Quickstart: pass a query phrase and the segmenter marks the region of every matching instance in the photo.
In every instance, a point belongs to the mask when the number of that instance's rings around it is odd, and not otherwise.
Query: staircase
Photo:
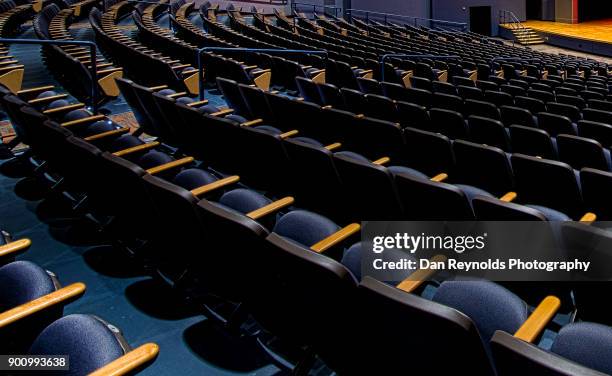
[[[539,34],[534,30],[530,28],[523,25],[513,12],[506,10],[500,10],[499,18],[500,26],[510,29],[516,41],[523,45],[532,45],[545,43],[545,39]]]
[[[512,32],[515,38],[520,44],[525,45],[532,45],[546,43],[543,37],[531,28],[523,26],[519,28],[511,28]]]

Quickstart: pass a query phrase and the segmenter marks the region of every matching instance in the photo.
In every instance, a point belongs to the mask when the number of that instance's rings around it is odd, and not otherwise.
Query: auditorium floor
[[[0,227],[8,231],[16,238],[27,237],[32,239],[34,245],[20,258],[32,261],[57,274],[63,286],[80,280],[88,286],[84,296],[66,308],[65,313],[89,313],[97,315],[122,329],[126,338],[133,347],[152,340],[160,345],[159,359],[141,375],[267,375],[282,375],[280,371],[269,363],[252,340],[242,340],[230,337],[216,328],[203,316],[187,308],[162,284],[145,275],[124,253],[112,247],[81,220],[71,217],[70,212],[55,199],[42,199],[42,190],[33,179],[22,174],[23,168],[13,161],[1,161],[0,166]]]

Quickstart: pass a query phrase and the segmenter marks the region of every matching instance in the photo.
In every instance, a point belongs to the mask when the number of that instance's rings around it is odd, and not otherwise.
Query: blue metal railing
[[[385,61],[390,58],[418,58],[439,59],[458,59],[461,57],[457,55],[430,55],[408,54],[386,54],[381,57],[381,82],[385,82]]]
[[[306,50],[284,49],[268,49],[246,48],[211,47],[204,47],[197,50],[198,80],[198,85],[199,99],[204,100],[204,85],[203,66],[202,55],[208,51],[220,51],[218,52],[227,51],[235,52],[256,53],[265,53],[288,54],[295,54],[297,53],[315,55],[323,55],[327,63],[328,56],[328,52],[323,50]]]
[[[7,44],[19,44],[42,45],[67,45],[88,46],[90,50],[91,65],[89,69],[92,81],[91,86],[91,107],[93,112],[97,112],[99,93],[97,79],[97,47],[95,43],[91,41],[75,40],[56,40],[34,39],[22,39],[0,38],[0,43]]]
[[[465,32],[468,28],[466,23],[419,17],[411,16],[389,13],[385,13],[366,10],[356,9],[346,9],[345,14],[351,18],[354,14],[361,14],[365,16],[365,22],[368,23],[370,19],[382,19],[386,25],[389,19],[399,19],[406,20],[404,19],[412,20],[415,27],[418,26],[420,21],[426,21],[430,24],[438,24],[450,26],[458,28]]]
[[[309,3],[296,2],[292,2],[291,7],[292,11],[296,11],[300,10],[297,8],[312,8],[313,15],[317,10],[318,9],[322,9],[325,14],[328,9],[333,10],[334,16],[338,18],[338,14],[342,9],[342,7],[335,6],[329,5],[321,5]]]

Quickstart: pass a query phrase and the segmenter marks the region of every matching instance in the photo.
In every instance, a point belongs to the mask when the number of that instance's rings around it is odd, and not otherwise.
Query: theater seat
[[[589,322],[576,322],[564,326],[554,338],[550,351],[539,348],[535,344],[519,339],[504,331],[496,332],[492,340],[492,345],[499,376],[506,376],[528,373],[554,376],[569,375],[597,375],[612,374],[612,359],[609,355],[612,344],[612,328],[601,324]]]
[[[274,227],[273,232],[282,237],[291,241],[298,243],[307,248],[308,248],[325,238],[339,230],[341,227],[329,219],[316,213],[303,210],[296,210],[288,213],[279,218]]]
[[[32,262],[26,261],[16,261],[0,267],[0,283],[3,287],[0,291],[0,312],[2,312],[19,305],[30,301],[57,290],[59,285],[54,276]]]
[[[70,366],[68,371],[63,371],[58,374],[69,376],[85,375],[100,369],[129,352],[130,348],[120,331],[114,326],[93,315],[72,314],[56,321],[43,330],[31,346],[28,355],[53,355],[60,354],[69,356]],[[123,373],[140,368],[155,359],[158,349],[156,345],[150,344],[147,353],[135,364],[125,360],[122,364]],[[119,372],[116,368],[113,372]]]
[[[497,284],[487,281],[445,281],[440,285],[432,299],[436,302],[453,308],[465,314],[474,321],[484,345],[488,350],[488,344],[496,330],[503,330],[510,333],[515,333],[528,317],[528,308],[526,303],[512,292]]]

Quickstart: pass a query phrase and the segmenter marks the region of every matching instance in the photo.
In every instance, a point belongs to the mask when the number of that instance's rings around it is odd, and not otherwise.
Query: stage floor
[[[608,43],[612,43],[612,19],[607,19],[603,20],[591,21],[577,24],[571,24],[545,21],[531,20],[523,22],[524,25],[537,31],[564,36],[572,38],[581,39],[598,42]]]

